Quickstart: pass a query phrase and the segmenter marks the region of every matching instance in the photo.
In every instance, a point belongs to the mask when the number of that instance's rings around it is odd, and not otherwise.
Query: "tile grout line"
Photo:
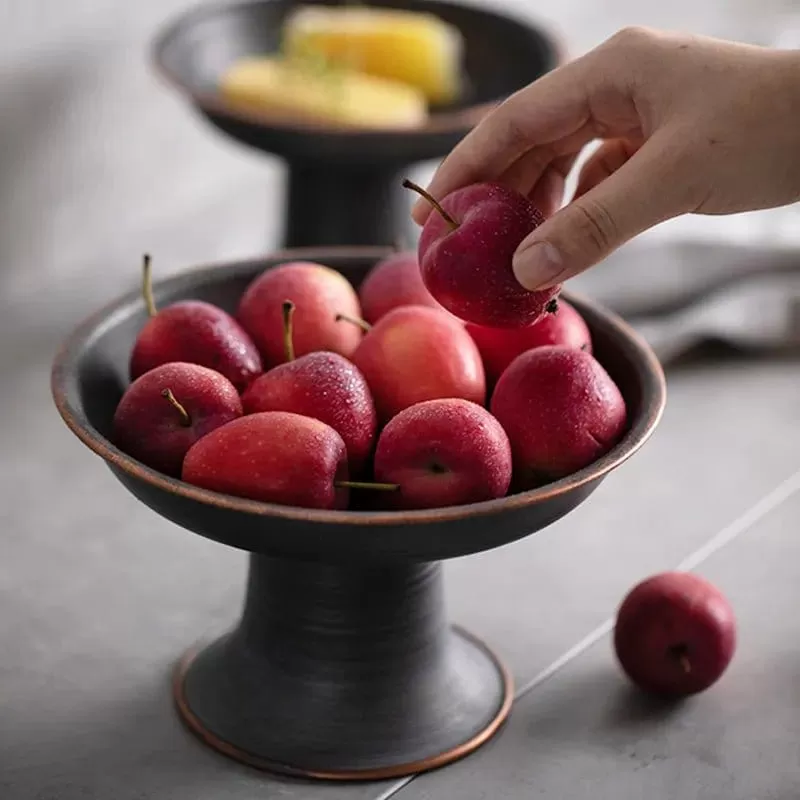
[[[691,571],[735,540],[800,490],[800,469],[779,484],[743,513],[679,563],[675,569],[679,571]],[[614,617],[609,617],[515,692],[515,703],[538,687],[590,648],[613,629]],[[414,780],[418,776],[412,775],[398,781],[373,800],[389,800]]]

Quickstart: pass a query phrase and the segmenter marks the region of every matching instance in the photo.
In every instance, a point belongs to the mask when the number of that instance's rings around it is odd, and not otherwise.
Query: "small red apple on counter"
[[[152,290],[150,257],[145,254],[143,266],[143,294],[149,318],[137,337],[130,359],[130,378],[134,380],[155,367],[172,362],[190,362],[211,368],[227,377],[240,392],[262,371],[262,362],[256,346],[245,331],[234,318],[222,309],[207,302],[196,300],[185,300],[174,303],[160,310],[156,308]]]
[[[380,423],[386,422],[405,408],[426,400],[451,397],[463,398],[484,405],[486,390],[484,368],[476,345],[462,324],[445,311],[421,306],[408,306],[395,309],[384,316],[366,334],[351,359],[365,377],[372,394]],[[356,327],[343,318],[339,324],[347,327]]]
[[[347,450],[341,437],[333,428],[318,420],[289,412],[271,411],[244,416],[217,429],[201,439],[187,452],[183,465],[182,478],[185,482],[210,490],[249,499],[297,507],[323,509],[346,509],[350,491],[344,483],[348,477]]]
[[[621,436],[626,426],[626,404],[619,389],[602,365],[589,352],[561,346],[547,346],[528,351],[517,357],[502,374],[493,393],[490,409],[508,434],[514,456],[515,484],[524,489],[568,475],[592,463],[611,449]]]
[[[278,365],[255,380],[241,398],[246,414],[270,411],[288,411],[315,418],[331,426],[341,435],[346,445],[351,475],[360,472],[371,453],[377,428],[375,407],[365,378],[354,364],[336,353],[317,351],[295,359],[293,347],[293,326],[294,304],[288,302],[283,304],[284,338],[287,363]]]
[[[241,416],[243,410],[239,395],[233,384],[217,371],[195,364],[176,362],[158,366],[137,378],[125,391],[115,411],[113,422],[113,442],[123,451],[150,467],[170,476],[180,476],[184,456],[194,443],[212,431]]]
[[[294,319],[294,349],[298,357],[321,349],[350,357],[360,342],[363,332],[358,326],[336,324],[336,315],[340,313],[357,318],[361,315],[360,304],[355,290],[344,276],[331,268],[311,262],[289,262],[265,271],[251,282],[240,300],[237,317],[260,351],[266,366],[273,366],[285,360],[283,341],[282,303],[290,300],[296,307]]]
[[[375,454],[374,469],[376,482],[399,485],[398,491],[384,494],[391,507],[401,509],[424,509],[480,502],[504,496],[509,488],[512,471],[512,459],[508,438],[501,426],[484,408],[468,400],[449,398],[422,402],[405,409],[392,418],[380,435]]]
[[[421,305],[441,309],[442,307],[432,296],[423,282],[416,251],[399,251],[388,256],[375,264],[363,280],[358,291],[363,317],[368,323],[373,324],[390,311],[399,307],[411,305]]]
[[[420,187],[407,180],[402,184],[426,198],[435,207],[423,226],[418,251],[423,281],[434,298],[446,309],[461,319],[474,324],[499,328],[520,328],[534,323],[545,314],[560,291],[560,286],[530,292],[518,282],[513,272],[512,259],[518,245],[545,220],[528,198],[516,191],[495,183],[478,183],[455,190],[438,202]]]
[[[736,623],[732,608],[720,590],[700,576],[686,572],[665,572],[642,581],[627,594],[618,610],[614,635],[614,647],[619,663],[631,681],[645,691],[658,695],[680,697],[699,693],[716,683],[728,667],[736,649]]]
[[[495,384],[502,373],[515,358],[522,353],[535,348],[550,345],[559,345],[592,352],[591,334],[588,327],[579,312],[563,299],[558,298],[557,307],[552,313],[548,313],[531,325],[521,329],[491,328],[467,323],[466,328],[475,341],[482,356],[488,382]]]

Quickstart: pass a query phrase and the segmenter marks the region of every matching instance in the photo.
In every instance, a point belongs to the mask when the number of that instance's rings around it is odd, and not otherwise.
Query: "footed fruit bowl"
[[[52,386],[56,406],[68,426],[87,447],[103,458],[125,487],[157,513],[192,532],[250,552],[250,570],[243,614],[228,634],[202,648],[190,650],[175,672],[174,695],[181,718],[207,744],[228,756],[257,767],[286,774],[327,779],[379,779],[416,773],[446,764],[475,750],[499,729],[511,709],[513,691],[510,673],[484,643],[448,624],[443,603],[442,560],[505,545],[547,527],[583,502],[609,473],[635,453],[651,435],[662,414],[666,392],[662,370],[648,346],[620,319],[586,300],[566,295],[590,327],[596,355],[622,391],[629,411],[628,426],[620,441],[601,459],[570,476],[534,490],[472,505],[413,511],[334,511],[305,509],[251,501],[200,489],[152,470],[120,451],[109,439],[114,411],[128,382],[128,355],[148,312],[139,294],[127,295],[98,312],[71,334],[53,363]],[[288,251],[255,260],[198,268],[155,284],[155,300],[162,305],[187,297],[210,301],[232,312],[248,283],[263,270],[289,260],[313,260],[335,268],[357,285],[369,268],[390,252],[383,248],[330,248]]]
[[[275,53],[280,47],[282,26],[298,3],[293,0],[245,0],[241,2],[202,5],[188,11],[164,27],[153,43],[154,66],[160,76],[190,104],[191,108],[222,133],[245,145],[281,157],[288,167],[286,227],[282,241],[286,248],[350,244],[389,246],[405,233],[397,228],[408,199],[401,186],[402,178],[415,163],[443,157],[495,104],[557,66],[564,59],[559,43],[547,30],[525,19],[491,9],[439,0],[370,0],[366,7],[398,9],[432,14],[457,28],[464,40],[462,68],[466,89],[458,102],[437,108],[419,128],[358,129],[275,119],[266,115],[234,107],[222,98],[217,86],[225,70],[238,58]],[[304,0],[303,5],[335,6],[339,0]]]

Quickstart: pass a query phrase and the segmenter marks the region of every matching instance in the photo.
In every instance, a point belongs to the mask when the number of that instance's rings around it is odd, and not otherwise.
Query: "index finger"
[[[571,135],[592,122],[589,87],[593,78],[591,60],[584,56],[552,71],[512,95],[486,116],[451,152],[440,165],[428,187],[429,193],[438,199],[461,187],[472,183],[497,179],[522,154],[538,146],[545,146]],[[431,209],[427,201],[421,198],[412,207],[412,217],[419,224],[424,224]]]

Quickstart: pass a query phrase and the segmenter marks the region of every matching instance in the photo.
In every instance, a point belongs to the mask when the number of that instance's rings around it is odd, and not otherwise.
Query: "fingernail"
[[[522,286],[529,290],[544,289],[559,283],[559,278],[564,271],[564,261],[560,253],[554,245],[548,242],[535,242],[528,246],[517,250],[513,258],[512,266],[516,278]]]

